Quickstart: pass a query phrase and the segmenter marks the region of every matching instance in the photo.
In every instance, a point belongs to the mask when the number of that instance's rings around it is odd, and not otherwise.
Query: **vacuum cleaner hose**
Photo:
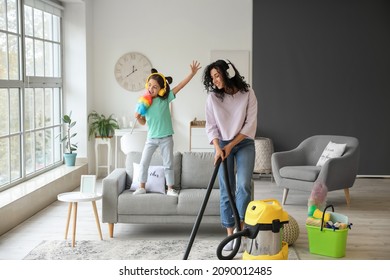
[[[183,260],[187,260],[190,252],[198,230],[205,210],[212,190],[213,186],[215,182],[222,159],[220,157],[216,162],[215,166],[214,171],[208,185],[204,200],[198,213],[195,223],[193,227],[188,245],[185,253],[183,257]]]
[[[230,260],[234,258],[238,251],[240,247],[241,243],[241,237],[247,235],[246,231],[241,231],[241,223],[238,211],[235,202],[233,191],[231,187],[228,172],[227,159],[223,163],[224,170],[224,174],[229,201],[229,202],[233,211],[234,219],[235,219],[236,233],[229,236],[222,241],[217,248],[217,257],[221,260]],[[238,240],[234,243],[234,247],[230,254],[224,256],[222,253],[224,246],[234,239]]]
[[[227,160],[223,160],[224,173],[229,202],[233,210],[233,214],[235,219],[236,233],[227,237],[221,242],[217,248],[217,257],[221,260],[226,260],[233,259],[237,253],[240,247],[241,243],[241,236],[249,236],[246,230],[241,231],[240,224],[240,219],[237,208],[235,202],[229,179],[228,172]],[[192,230],[189,242],[185,253],[182,260],[187,260],[190,252],[198,230],[206,207],[213,187],[214,183],[215,182],[222,159],[220,157],[215,164],[214,171],[208,185],[205,197],[202,204],[197,216],[194,226]],[[229,255],[224,256],[222,253],[224,246],[233,239],[238,239],[232,251]]]

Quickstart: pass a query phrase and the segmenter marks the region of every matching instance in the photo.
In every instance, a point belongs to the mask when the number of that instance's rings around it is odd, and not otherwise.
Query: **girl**
[[[162,155],[166,182],[168,188],[167,195],[178,196],[178,192],[173,188],[174,184],[173,155],[173,140],[172,135],[174,134],[169,107],[169,103],[175,99],[176,95],[194,76],[201,67],[199,62],[193,61],[190,66],[191,72],[187,77],[171,90],[169,84],[173,82],[171,77],[166,77],[162,74],[157,72],[158,71],[152,68],[152,74],[147,78],[146,85],[147,90],[153,99],[152,103],[143,117],[139,113],[135,113],[136,120],[142,125],[148,124],[148,133],[140,164],[140,186],[132,195],[138,195],[146,193],[145,187],[148,175],[148,170],[153,153],[159,147]]]
[[[254,142],[257,126],[257,100],[254,92],[245,81],[236,68],[230,61],[218,60],[207,66],[204,72],[203,83],[208,93],[206,105],[206,129],[209,141],[214,145],[215,153],[215,162],[220,158],[227,161],[229,178],[230,185],[233,191],[235,201],[240,218],[242,230],[245,212],[251,198],[251,183],[254,166],[255,156],[255,147]],[[218,176],[220,187],[220,209],[222,226],[226,228],[228,236],[233,233],[235,223],[233,215],[233,211],[230,205],[226,185],[223,166],[222,163],[218,172]],[[224,250],[233,250],[233,243],[231,242],[225,246]]]

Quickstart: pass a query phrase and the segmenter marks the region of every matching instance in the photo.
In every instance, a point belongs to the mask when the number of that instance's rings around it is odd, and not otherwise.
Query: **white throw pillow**
[[[339,157],[344,153],[346,146],[346,144],[338,144],[331,141],[330,141],[326,147],[325,148],[316,165],[317,166],[323,166],[326,161],[331,158]]]
[[[149,166],[148,172],[148,176],[145,188],[147,192],[161,193],[165,194],[165,180],[164,167],[162,166]],[[133,163],[133,179],[132,184],[130,190],[134,190],[138,189],[139,185],[139,174],[140,168],[139,164],[135,163]]]

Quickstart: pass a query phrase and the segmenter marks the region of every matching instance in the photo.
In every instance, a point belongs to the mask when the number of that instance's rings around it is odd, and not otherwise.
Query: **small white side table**
[[[76,246],[75,245],[76,230],[77,210],[78,202],[86,202],[91,201],[92,203],[93,209],[98,230],[101,241],[102,239],[103,241],[102,234],[98,214],[96,205],[96,201],[102,198],[102,194],[87,193],[75,192],[68,192],[64,193],[58,194],[57,199],[60,201],[67,202],[69,203],[67,219],[66,227],[65,232],[65,241],[67,238],[68,232],[71,214],[73,207],[73,228],[72,247]]]
[[[111,154],[112,156],[111,147],[112,137],[110,138],[95,138],[95,155],[96,167],[96,171],[95,169],[96,176],[98,176],[100,167],[101,168],[107,168],[107,175],[110,174],[111,160]],[[107,145],[107,164],[105,165],[99,165],[99,145]]]

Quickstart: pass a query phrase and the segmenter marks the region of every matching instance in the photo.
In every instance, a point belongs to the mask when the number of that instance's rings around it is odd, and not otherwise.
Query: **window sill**
[[[57,200],[57,196],[59,193],[71,191],[80,186],[80,179],[81,175],[88,174],[88,164],[83,163],[72,167],[70,167],[63,165],[4,191],[0,193],[0,219],[2,222],[0,225],[0,235],[6,232],[32,216],[52,203]]]

